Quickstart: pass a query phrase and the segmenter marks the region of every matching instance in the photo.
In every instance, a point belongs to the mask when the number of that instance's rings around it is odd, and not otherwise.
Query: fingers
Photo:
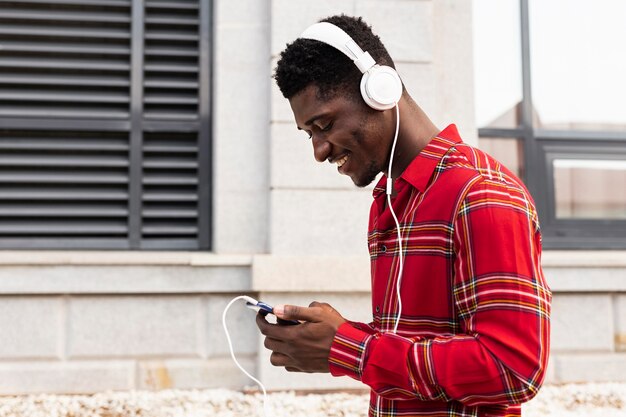
[[[293,367],[292,360],[287,356],[281,353],[277,352],[273,352],[270,357],[270,362],[273,366],[282,367],[288,367],[292,368]]]
[[[289,326],[270,323],[262,316],[258,315],[256,320],[261,333],[265,336],[264,345],[271,352],[270,361],[272,365],[285,368],[288,372],[328,372],[328,354],[337,330],[345,320],[339,313],[326,303],[313,302],[307,307],[288,305],[281,305],[274,307],[274,313],[279,319],[300,321],[301,325]]]
[[[310,372],[296,363],[293,359],[286,355],[282,354],[278,352],[273,352],[270,357],[270,363],[274,366],[278,367],[282,367],[289,372]]]
[[[310,322],[316,322],[320,321],[320,315],[322,310],[321,306],[306,307],[290,305],[278,305],[274,307],[274,314],[279,318],[286,320],[296,320]]]
[[[284,320],[278,318],[278,323],[273,323],[269,322],[265,316],[259,313],[256,317],[256,323],[262,335],[276,339],[283,340],[290,340],[294,335],[291,330],[288,329],[291,327],[298,327],[296,326],[286,326]]]
[[[278,317],[277,318],[277,324],[278,324],[282,326],[289,326],[293,325],[302,324],[298,321],[292,320],[285,320]]]
[[[264,341],[264,346],[265,348],[274,352],[278,352],[285,353],[285,343],[279,340],[268,337],[266,337]]]
[[[327,309],[334,310],[331,305],[325,302],[322,302],[314,301],[309,304],[309,307],[320,307],[324,309]]]
[[[256,322],[257,326],[261,332],[262,334],[266,334],[266,330],[272,325],[268,322],[265,316],[260,313],[257,313],[256,318]]]
[[[324,302],[322,303],[315,301],[314,301],[310,303],[309,307],[318,307],[327,312],[336,312],[336,310],[329,304]]]

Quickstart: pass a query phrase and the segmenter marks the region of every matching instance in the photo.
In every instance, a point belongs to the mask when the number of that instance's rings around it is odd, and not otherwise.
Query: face
[[[339,173],[350,176],[355,185],[363,187],[371,183],[379,173],[386,170],[391,140],[394,133],[384,113],[371,109],[364,103],[338,94],[327,100],[319,99],[316,86],[309,86],[289,100],[298,128],[311,137],[315,159],[319,162],[327,161],[336,165]]]

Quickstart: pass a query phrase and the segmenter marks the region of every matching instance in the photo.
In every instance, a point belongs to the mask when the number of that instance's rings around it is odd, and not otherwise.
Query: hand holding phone
[[[274,315],[272,306],[268,304],[261,301],[255,300],[254,298],[247,296],[244,297],[247,307],[256,311],[264,316],[270,314]],[[296,325],[301,323],[295,320],[284,320],[277,317],[277,323],[285,325]]]

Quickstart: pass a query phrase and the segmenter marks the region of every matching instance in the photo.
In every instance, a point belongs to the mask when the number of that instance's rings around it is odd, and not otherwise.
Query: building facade
[[[270,78],[280,51],[313,21],[338,12],[364,16],[385,43],[409,92],[440,128],[455,122],[466,142],[479,146],[474,103],[472,1],[451,0],[271,0],[178,0],[38,1],[3,1],[0,18],[0,142],[6,151],[0,161],[3,200],[0,204],[0,394],[51,392],[80,393],[107,390],[181,388],[242,388],[251,384],[231,362],[221,323],[223,309],[233,297],[244,293],[271,303],[305,304],[315,300],[328,302],[350,319],[369,321],[369,261],[366,238],[371,188],[359,189],[329,165],[314,162],[310,145],[295,127],[290,109]],[[544,249],[544,270],[554,293],[552,351],[549,382],[626,380],[626,252],[616,247],[611,250]],[[236,303],[226,317],[239,360],[272,389],[318,389],[359,388],[355,382],[322,375],[296,375],[271,366],[254,323],[254,313]]]

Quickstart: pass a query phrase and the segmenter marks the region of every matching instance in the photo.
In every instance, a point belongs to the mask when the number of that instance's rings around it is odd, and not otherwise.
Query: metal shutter
[[[209,249],[210,235],[210,120],[209,109],[210,0],[56,0],[0,1],[0,248]]]
[[[150,0],[146,2],[145,51],[145,77],[144,114],[147,119],[158,120],[196,120],[198,111],[198,91],[199,25],[197,0],[188,0],[166,1]]]

